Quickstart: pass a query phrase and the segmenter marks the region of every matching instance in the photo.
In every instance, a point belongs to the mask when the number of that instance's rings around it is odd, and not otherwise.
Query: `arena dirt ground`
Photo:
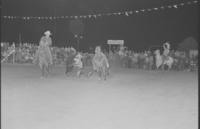
[[[115,68],[111,68],[111,74],[107,81],[98,81],[98,79],[95,75],[90,78],[85,77],[77,78],[64,75],[65,68],[60,66],[53,68],[50,76],[46,79],[40,79],[40,71],[37,66],[31,65],[9,65],[2,64],[1,69],[1,123],[2,129],[198,129],[198,76],[197,72],[180,72],[172,71],[168,72],[158,71],[150,71]]]

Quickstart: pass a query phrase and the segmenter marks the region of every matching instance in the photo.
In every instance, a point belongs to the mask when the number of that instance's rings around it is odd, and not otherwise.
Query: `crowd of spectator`
[[[127,49],[120,51],[119,48],[109,51],[103,51],[107,57],[110,63],[114,65],[118,65],[122,67],[129,68],[147,69],[150,70],[155,69],[155,56],[153,51],[149,51],[137,52]],[[1,45],[1,62],[4,58],[4,62],[9,63],[33,63],[33,62],[38,46],[37,44],[28,43],[24,43],[15,45],[14,43],[2,42]],[[198,51],[196,50],[192,50],[188,52],[186,51],[171,50],[170,52],[170,56],[173,57],[174,61],[173,68],[175,70],[180,70],[197,69],[198,65]],[[76,50],[72,47],[58,47],[52,46],[51,49],[54,64],[57,65],[64,65],[66,61],[66,57],[68,49],[72,49],[76,54]],[[84,66],[88,66],[91,65],[91,60],[94,54],[94,52],[81,52],[81,53],[83,57],[83,62]],[[13,49],[16,50],[12,53],[11,53]]]

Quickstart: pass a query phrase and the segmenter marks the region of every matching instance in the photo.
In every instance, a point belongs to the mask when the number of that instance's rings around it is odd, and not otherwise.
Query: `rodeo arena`
[[[69,45],[57,46],[54,37],[54,30],[47,28],[41,32],[38,42],[23,42],[20,37],[19,41],[1,41],[1,125],[2,129],[197,129],[198,127],[198,46],[198,40],[192,37],[182,39],[184,43],[175,46],[173,41],[165,39],[157,45],[148,45],[145,50],[136,50],[130,46],[126,39],[107,39],[104,43],[96,45],[87,49],[87,51],[83,51],[75,45]],[[78,34],[73,33],[79,43]],[[194,43],[194,47],[187,47]],[[180,47],[186,45],[185,49]]]

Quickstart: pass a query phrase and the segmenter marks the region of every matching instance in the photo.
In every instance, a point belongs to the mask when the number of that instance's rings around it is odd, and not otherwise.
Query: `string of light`
[[[35,19],[36,20],[48,20],[65,19],[81,19],[92,18],[96,18],[104,16],[122,16],[120,15],[129,16],[135,14],[142,13],[146,12],[159,11],[167,9],[171,9],[173,8],[175,9],[180,8],[187,5],[192,5],[197,4],[200,2],[196,0],[194,0],[192,1],[182,2],[182,3],[170,5],[157,7],[144,9],[135,10],[119,12],[109,13],[90,14],[88,15],[71,16],[42,16],[40,17],[36,16],[38,17],[32,16],[2,16],[3,19],[8,19],[12,20],[16,19],[29,20]]]

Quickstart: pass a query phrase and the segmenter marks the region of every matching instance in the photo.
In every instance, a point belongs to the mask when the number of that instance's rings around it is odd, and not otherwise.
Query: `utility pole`
[[[53,36],[54,34],[54,40],[56,44],[56,31],[57,27],[56,29],[57,23],[56,22],[56,18],[53,20],[55,20],[54,25],[54,31]],[[56,8],[54,8],[54,17],[56,17]]]
[[[19,44],[23,43],[22,42],[21,37],[21,33],[19,33]]]
[[[77,40],[77,51],[81,50],[80,49],[79,46],[81,38],[82,40],[83,38],[83,36],[79,35],[75,35],[75,37]]]

